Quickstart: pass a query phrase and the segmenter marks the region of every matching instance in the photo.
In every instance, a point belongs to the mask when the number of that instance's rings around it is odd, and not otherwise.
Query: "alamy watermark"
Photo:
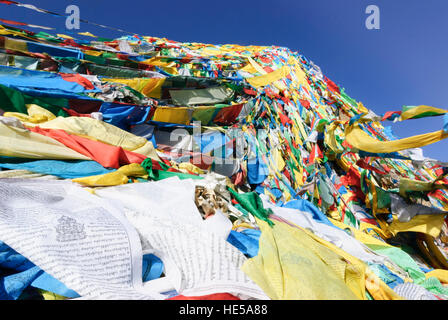
[[[369,14],[368,15],[365,21],[365,27],[369,30],[380,30],[380,8],[376,5],[368,5],[365,10],[365,14]],[[68,15],[66,19],[65,25],[68,30],[80,29],[80,8],[76,5],[70,5],[66,7],[65,13]]]
[[[369,14],[365,21],[365,27],[370,30],[380,30],[380,8],[376,5],[368,5],[365,10],[365,14]],[[66,7],[65,13],[69,16],[67,16],[65,24],[67,29],[70,30],[76,29],[80,29],[80,8],[76,5],[70,5]]]
[[[366,7],[365,12],[368,16],[365,21],[365,25],[368,30],[379,30],[380,28],[380,10],[378,6],[374,5],[370,5]]]
[[[267,137],[267,133],[265,129],[255,129],[250,133],[245,132],[240,128],[233,128],[224,135],[220,131],[208,129],[203,130],[200,121],[194,121],[192,132],[184,128],[177,128],[171,131],[169,135],[169,142],[171,147],[177,151],[177,157],[180,159],[190,158],[192,164],[197,165],[217,165],[231,165],[236,163],[234,162],[245,158],[249,164],[255,164],[259,158],[259,150],[255,141]]]
[[[80,29],[80,10],[78,6],[74,5],[70,5],[66,7],[65,13],[69,15],[67,16],[66,20],[65,25],[68,30],[71,30],[76,29],[76,30]]]

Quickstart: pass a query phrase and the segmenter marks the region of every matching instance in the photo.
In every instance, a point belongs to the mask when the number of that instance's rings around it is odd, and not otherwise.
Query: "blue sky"
[[[58,0],[21,0],[22,2],[63,14],[67,5],[78,4],[83,19],[145,35],[161,37],[179,41],[221,44],[227,43],[284,46],[301,53],[321,67],[323,73],[346,90],[348,94],[378,114],[394,110],[400,110],[402,105],[418,105],[423,104],[448,109],[446,73],[448,73],[448,61],[447,57],[448,43],[446,39],[448,28],[448,1],[442,0],[274,0],[208,1],[204,0],[168,1],[135,0],[131,1],[105,0],[76,1]],[[65,32],[65,20],[26,9],[0,4],[0,18],[58,28],[58,32]],[[383,123],[391,125],[396,135],[402,138],[442,129],[442,116],[396,123]],[[426,156],[448,162],[448,138],[440,142],[422,148]],[[369,30],[365,27],[366,7],[373,4],[380,8],[380,30]],[[118,37],[120,33],[81,23],[81,31],[89,31],[96,35],[107,37]]]

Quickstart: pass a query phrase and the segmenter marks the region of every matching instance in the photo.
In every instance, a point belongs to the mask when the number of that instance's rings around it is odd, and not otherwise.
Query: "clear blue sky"
[[[131,1],[105,0],[74,1],[60,0],[20,0],[25,3],[64,14],[67,4],[79,5],[82,19],[131,31],[140,34],[166,38],[179,41],[221,44],[228,43],[284,46],[300,52],[320,66],[324,74],[344,88],[348,94],[378,114],[393,110],[400,110],[402,105],[418,105],[423,104],[448,109],[446,76],[448,72],[448,43],[447,39],[448,23],[448,0],[273,0],[269,1],[261,0],[218,1],[208,0],[170,1],[135,0]],[[26,9],[0,4],[0,18],[58,28],[59,32],[65,32],[65,20]],[[389,122],[397,136],[404,137],[442,129],[442,116],[394,123]],[[425,156],[448,162],[448,139],[423,148]],[[380,8],[381,30],[365,29],[366,7],[372,4]],[[116,37],[122,34],[86,24],[81,24],[81,31],[89,31],[102,37]]]

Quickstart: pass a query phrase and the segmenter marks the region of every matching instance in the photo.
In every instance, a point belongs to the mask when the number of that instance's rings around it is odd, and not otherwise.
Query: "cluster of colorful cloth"
[[[176,42],[163,38],[136,35],[107,40],[84,32],[84,38],[35,32],[4,25],[0,27],[0,282],[0,299],[335,299],[364,300],[417,299],[448,300],[448,163],[423,157],[420,147],[448,138],[448,110],[427,106],[408,106],[378,116],[351,97],[302,54],[283,47],[224,45]],[[443,116],[445,125],[435,132],[399,139],[383,123],[431,116]],[[89,252],[100,257],[94,261],[85,258]]]

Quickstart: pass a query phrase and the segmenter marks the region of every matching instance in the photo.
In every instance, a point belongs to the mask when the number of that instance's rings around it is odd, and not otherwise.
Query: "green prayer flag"
[[[228,189],[233,196],[241,205],[243,207],[249,212],[256,217],[268,223],[271,226],[275,224],[269,219],[269,215],[273,213],[271,209],[265,209],[263,206],[262,200],[259,195],[255,192],[249,192],[242,194],[238,193],[229,187]]]

